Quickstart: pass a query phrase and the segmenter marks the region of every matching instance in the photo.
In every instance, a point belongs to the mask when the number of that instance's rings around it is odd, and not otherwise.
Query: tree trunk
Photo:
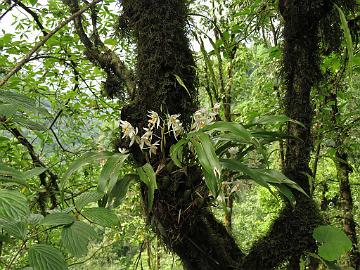
[[[352,170],[348,162],[348,156],[344,148],[343,142],[347,135],[346,133],[342,132],[337,120],[340,116],[340,114],[337,103],[337,96],[336,92],[331,94],[328,98],[329,102],[333,102],[332,109],[332,114],[331,116],[333,127],[336,133],[335,148],[336,148],[335,157],[334,161],[337,169],[337,179],[339,183],[340,203],[341,208],[343,213],[343,229],[352,242],[352,248],[348,255],[349,255],[348,265],[352,266],[355,269],[359,269],[360,265],[360,254],[358,248],[358,242],[356,232],[356,224],[354,220],[353,211],[353,204],[351,190],[350,185],[349,176]]]
[[[173,168],[166,168],[157,174],[158,188],[155,193],[153,209],[148,211],[148,219],[154,229],[168,247],[178,254],[187,270],[250,269],[266,270],[275,268],[288,259],[295,265],[304,251],[315,249],[315,243],[312,237],[312,231],[320,222],[317,208],[311,199],[300,193],[295,193],[297,201],[295,208],[287,205],[273,224],[267,235],[256,243],[246,257],[222,224],[217,221],[208,209],[211,200],[199,169],[194,165],[180,171]],[[123,18],[136,38],[138,55],[137,62],[137,77],[138,85],[136,89],[135,102],[122,109],[122,118],[138,126],[140,130],[147,125],[147,110],[154,110],[162,116],[166,113],[174,114],[181,113],[182,122],[188,128],[192,114],[196,109],[197,94],[195,86],[194,63],[185,34],[185,23],[186,9],[185,0],[123,0],[124,14]],[[284,173],[298,184],[308,193],[309,187],[307,174],[311,174],[308,164],[311,150],[310,130],[312,113],[310,101],[310,91],[318,78],[318,21],[322,7],[322,1],[303,1],[281,1],[285,22],[285,46],[284,67],[287,88],[285,104],[287,116],[304,123],[305,127],[294,124],[289,124],[289,133],[304,140],[288,140],[285,160]],[[137,164],[141,165],[146,161],[137,146],[132,146],[131,151]],[[153,157],[150,161],[154,168],[169,161],[167,157],[168,146],[164,151],[165,160]],[[179,76],[187,87],[187,91],[176,81],[175,75]],[[147,189],[142,185],[142,196],[146,199]],[[167,138],[167,142],[174,142],[173,138]]]
[[[352,170],[348,163],[347,154],[341,151],[341,149],[337,149],[336,156],[337,178],[339,182],[339,187],[341,207],[343,214],[343,229],[352,242],[352,249],[349,253],[349,265],[356,269],[360,269],[360,256],[358,248],[358,242],[356,234],[356,227],[353,214],[353,204],[351,191],[349,179],[349,175]]]
[[[127,106],[122,110],[122,119],[126,120],[137,125],[140,130],[147,125],[147,111],[154,110],[164,117],[166,113],[173,114],[181,113],[181,120],[186,129],[190,124],[192,115],[197,107],[197,94],[195,84],[195,77],[194,62],[185,33],[186,0],[124,0],[123,4],[124,10],[123,18],[136,38],[138,55],[137,60],[137,78],[138,84],[134,103]],[[148,219],[155,231],[169,248],[178,254],[187,270],[199,270],[236,269],[243,255],[233,239],[226,231],[225,227],[214,218],[211,212],[207,210],[210,200],[206,186],[203,181],[201,173],[197,166],[193,166],[180,171],[175,168],[165,169],[157,175],[158,188],[155,194],[153,210],[148,212]],[[167,145],[164,150],[165,160],[158,158],[151,158],[151,163],[155,169],[162,162],[169,162],[168,153],[170,143],[174,142],[174,138],[166,137]],[[137,164],[141,166],[144,162],[144,156],[134,145],[131,150]],[[177,81],[175,75],[179,76],[186,86],[187,90],[182,87]],[[147,188],[142,185],[142,195],[146,199]]]

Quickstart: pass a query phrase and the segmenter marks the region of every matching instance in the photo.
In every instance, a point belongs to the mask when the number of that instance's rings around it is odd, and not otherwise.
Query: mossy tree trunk
[[[299,193],[295,194],[297,201],[296,207],[286,206],[265,237],[257,242],[246,257],[223,226],[219,223],[208,209],[209,197],[200,172],[195,166],[190,166],[182,171],[172,168],[166,168],[157,174],[158,188],[155,195],[153,211],[148,211],[148,219],[157,233],[168,247],[179,255],[186,269],[191,270],[248,269],[272,269],[288,259],[290,265],[298,265],[299,258],[305,251],[316,249],[311,234],[313,229],[321,222],[317,208],[311,199]],[[147,123],[146,115],[148,110],[159,112],[163,117],[165,113],[175,114],[180,113],[185,126],[190,125],[190,118],[196,107],[197,94],[195,84],[194,62],[188,44],[185,31],[186,1],[172,0],[157,1],[153,0],[124,0],[124,20],[136,38],[138,55],[137,60],[137,79],[138,83],[134,102],[122,110],[122,119],[130,122],[142,129]],[[297,182],[305,191],[309,192],[308,176],[311,172],[308,166],[311,148],[310,131],[312,112],[310,101],[310,90],[319,80],[318,33],[318,23],[323,7],[323,1],[300,1],[290,0],[280,1],[285,22],[285,43],[284,68],[286,80],[286,94],[285,107],[288,116],[303,123],[305,127],[294,124],[289,124],[289,133],[304,140],[288,140],[284,170],[287,176]],[[133,146],[131,150],[138,165],[142,165],[145,160],[140,150]],[[165,149],[165,158],[152,158],[151,162],[154,168],[169,160]],[[188,88],[188,94],[177,81],[175,75],[179,76]],[[142,195],[146,198],[146,187],[142,186]]]
[[[128,121],[141,129],[147,125],[147,112],[151,110],[156,111],[163,117],[167,114],[181,114],[181,120],[185,127],[189,127],[192,115],[197,108],[197,98],[194,61],[191,53],[186,35],[186,0],[125,0],[123,4],[124,12],[122,19],[136,38],[137,48],[137,79],[138,83],[134,102],[122,109],[122,119]],[[200,170],[194,165],[182,170],[174,168],[166,168],[157,173],[158,188],[155,193],[154,204],[152,211],[148,211],[148,220],[167,247],[179,255],[186,269],[195,270],[236,269],[243,255],[233,239],[226,231],[225,227],[214,218],[208,207],[210,201],[206,186],[203,181]],[[157,169],[160,164],[169,162],[168,149],[170,144],[175,139],[166,137],[167,147],[163,150],[165,157],[150,159],[151,165]],[[144,161],[142,153],[134,146],[131,151],[137,164],[142,165]],[[175,75],[179,76],[186,86],[186,91],[178,82]],[[146,187],[142,186],[142,196],[146,199]]]
[[[352,194],[350,184],[350,176],[352,169],[348,162],[348,155],[345,148],[343,143],[347,136],[347,135],[339,125],[338,121],[340,114],[337,102],[337,95],[335,90],[335,93],[331,93],[327,100],[332,103],[332,112],[331,118],[333,127],[335,131],[335,149],[336,149],[334,162],[336,166],[337,172],[337,179],[339,183],[340,206],[343,213],[343,229],[352,242],[352,248],[348,255],[349,255],[348,265],[353,267],[355,269],[360,269],[360,255],[358,247],[358,242],[356,232],[356,225],[353,214],[353,205]]]
[[[182,170],[164,165],[169,163],[169,147],[176,140],[168,135],[161,157],[152,157],[149,161],[135,144],[130,150],[137,166],[141,166],[148,160],[157,171],[157,180],[158,188],[155,193],[153,209],[147,209],[148,221],[167,247],[178,254],[187,270],[252,269],[266,270],[275,268],[285,261],[289,261],[289,266],[296,270],[300,256],[306,251],[315,249],[315,244],[310,232],[321,222],[317,208],[311,199],[299,193],[295,194],[298,203],[294,207],[287,205],[272,225],[267,235],[254,244],[248,255],[243,254],[223,225],[217,221],[209,210],[210,198],[200,171],[196,165],[190,165]],[[122,109],[121,118],[138,127],[141,134],[143,128],[147,126],[147,115],[149,110],[157,111],[163,118],[167,114],[180,114],[185,128],[189,127],[192,115],[197,107],[196,80],[194,62],[186,36],[186,0],[122,0],[123,14],[120,19],[121,25],[135,37],[137,48],[136,86],[133,92],[133,102]],[[311,174],[308,164],[311,150],[310,131],[312,112],[310,101],[310,90],[319,80],[318,23],[324,8],[323,0],[280,0],[280,9],[285,20],[284,33],[285,44],[284,51],[284,70],[286,86],[285,110],[288,116],[303,123],[305,127],[294,124],[289,125],[288,133],[303,140],[289,140],[287,144],[284,171],[287,176],[299,184],[307,193],[310,189],[307,175]],[[99,61],[109,53],[97,53],[99,66],[106,70],[108,64],[117,63],[120,61]],[[143,199],[147,198],[147,190],[144,184],[141,188]],[[186,86],[186,90],[178,83],[176,76],[180,77]],[[129,142],[120,142],[118,146],[127,147]],[[74,26],[81,30],[83,26],[79,23]],[[90,43],[86,50],[94,51]]]

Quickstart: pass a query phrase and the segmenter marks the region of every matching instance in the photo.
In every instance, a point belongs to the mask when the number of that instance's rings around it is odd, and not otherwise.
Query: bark
[[[354,220],[353,211],[353,204],[351,190],[350,185],[349,176],[351,172],[351,168],[348,164],[347,154],[339,149],[336,152],[336,158],[337,176],[339,183],[339,187],[341,207],[343,214],[343,229],[352,242],[352,249],[349,253],[349,265],[356,269],[360,269],[360,254],[358,248],[358,242],[356,234],[356,224]]]
[[[315,1],[305,0],[299,1],[293,0],[279,1],[279,9],[284,19],[284,45],[283,68],[286,89],[284,105],[286,115],[295,120],[301,122],[303,126],[292,123],[288,123],[288,134],[300,138],[296,140],[292,139],[287,139],[284,169],[285,175],[301,186],[306,193],[310,194],[310,188],[308,176],[312,174],[309,166],[311,147],[311,128],[313,111],[310,98],[311,88],[317,84],[320,78],[319,57],[319,46],[318,29],[320,20],[326,10],[326,6],[323,1]],[[293,210],[290,206],[285,207],[266,236],[251,249],[245,269],[270,269],[277,266],[285,259],[289,259],[289,268],[299,264],[299,258],[307,251],[314,251],[316,247],[312,234],[313,229],[322,222],[317,208],[312,199],[300,193],[294,192],[297,204]]]
[[[228,198],[225,199],[226,207],[227,208],[225,212],[224,221],[224,225],[228,232],[231,233],[232,231],[232,224],[233,206],[234,199],[232,195],[233,194],[228,193]]]
[[[162,168],[157,174],[158,188],[155,193],[153,209],[147,209],[148,221],[169,249],[178,254],[187,270],[250,269],[266,270],[275,268],[287,260],[290,267],[296,267],[301,255],[306,251],[315,249],[315,243],[312,237],[312,231],[321,221],[316,206],[311,199],[300,193],[295,193],[297,203],[295,207],[286,206],[272,225],[267,235],[255,243],[246,257],[222,224],[215,219],[209,208],[212,199],[209,195],[200,171],[195,165],[190,165],[181,170],[172,167],[168,155],[170,144],[175,142],[174,138],[166,137],[167,144],[160,158],[154,157],[149,160],[154,168]],[[138,52],[134,96],[133,102],[122,109],[121,118],[137,126],[141,132],[147,125],[147,112],[152,109],[161,115],[181,113],[181,119],[185,127],[190,126],[191,116],[197,107],[197,95],[194,62],[185,33],[186,0],[123,0],[123,13],[118,23],[128,32],[131,32],[135,38]],[[284,69],[286,85],[285,110],[288,116],[303,123],[305,127],[290,123],[288,133],[303,140],[288,140],[285,154],[284,171],[287,176],[299,184],[305,191],[309,192],[308,175],[311,174],[309,163],[311,146],[310,131],[312,112],[310,101],[310,91],[319,78],[318,35],[318,23],[323,7],[323,1],[297,0],[281,0],[279,6],[285,21]],[[139,166],[148,161],[135,144],[130,150],[135,162]],[[82,28],[79,18],[75,24],[80,37],[88,49],[92,47]],[[105,70],[109,68],[102,60],[103,54],[92,48],[94,62]],[[142,198],[146,201],[147,193],[147,186],[141,185]],[[74,13],[78,8],[73,0],[67,0]],[[179,76],[187,87],[186,91],[174,77]],[[119,140],[118,146],[128,146],[128,142]],[[118,65],[120,74],[127,70]],[[229,104],[230,100],[226,99],[224,104]]]
[[[137,79],[138,83],[134,102],[122,109],[122,119],[136,124],[140,130],[147,125],[147,111],[153,110],[163,116],[167,113],[172,114],[181,113],[181,120],[187,128],[190,124],[192,115],[197,107],[197,97],[194,62],[188,43],[185,30],[186,6],[185,1],[165,0],[161,2],[153,0],[139,0],[135,1],[125,0],[123,20],[136,38],[138,55],[137,60]],[[193,270],[237,269],[240,260],[243,255],[233,239],[226,231],[225,227],[214,218],[208,207],[211,200],[199,169],[193,165],[180,171],[168,166],[157,174],[158,189],[155,194],[153,211],[148,211],[148,219],[155,231],[159,235],[166,246],[179,255],[186,269]],[[174,142],[174,138],[166,138],[168,146],[164,148],[165,160],[158,158],[151,159],[152,167],[157,168],[160,163],[168,163],[167,153],[170,142]],[[145,160],[142,153],[135,146],[131,150],[137,164],[141,165]],[[177,82],[175,75],[179,76],[187,87],[187,91]],[[142,186],[142,197],[146,198],[147,191],[145,186]]]
[[[352,172],[352,169],[348,162],[348,155],[345,151],[343,141],[347,136],[346,132],[342,132],[337,120],[340,116],[339,109],[337,103],[337,96],[336,92],[329,95],[328,100],[333,103],[332,108],[332,113],[331,117],[333,126],[336,134],[335,147],[336,148],[335,157],[334,161],[337,169],[337,179],[339,183],[340,203],[341,209],[343,213],[343,229],[352,242],[352,248],[348,255],[349,255],[349,259],[348,264],[355,269],[359,269],[360,265],[360,254],[358,248],[358,241],[356,233],[356,225],[353,214],[353,205],[352,196],[349,177]]]
[[[312,230],[321,222],[317,208],[311,199],[299,193],[295,193],[297,200],[297,207],[286,206],[265,237],[259,240],[250,251],[249,255],[245,256],[222,224],[217,221],[208,209],[210,199],[200,172],[194,165],[179,171],[168,167],[157,174],[158,188],[156,192],[152,211],[148,211],[148,219],[157,233],[171,250],[178,254],[187,270],[243,269],[274,269],[286,260],[290,260],[290,265],[297,265],[300,257],[306,250],[314,250],[316,245],[312,237]],[[139,0],[135,1],[125,0],[123,20],[133,33],[137,41],[138,58],[137,63],[137,78],[138,84],[134,103],[129,105],[122,110],[122,119],[137,124],[140,130],[146,125],[146,116],[148,109],[162,113],[181,113],[183,123],[188,127],[190,118],[196,107],[195,75],[193,68],[194,63],[184,31],[186,10],[185,1],[165,0],[160,3],[154,0]],[[310,101],[310,92],[318,77],[318,45],[317,33],[319,14],[322,7],[321,1],[314,7],[311,1],[293,1],[286,1],[284,12],[285,24],[285,49],[284,66],[287,90],[285,106],[288,116],[303,123],[305,127],[293,124],[289,124],[289,133],[304,140],[288,140],[284,170],[287,176],[299,184],[305,191],[310,192],[307,175],[311,173],[308,165],[311,151],[310,131],[312,112]],[[132,151],[135,160],[140,166],[145,160],[140,150],[133,146]],[[181,88],[174,78],[175,74],[181,77],[188,89],[188,93]],[[165,160],[152,159],[151,163],[155,169],[163,162],[169,162],[165,155]],[[142,197],[146,198],[146,187],[142,185]]]

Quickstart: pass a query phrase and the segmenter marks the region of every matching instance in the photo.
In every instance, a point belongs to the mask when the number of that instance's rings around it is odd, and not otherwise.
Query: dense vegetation
[[[360,168],[359,113],[360,61],[358,41],[360,25],[358,5],[354,0],[328,0],[230,1],[143,0],[65,1],[9,0],[0,4],[0,195],[0,269],[175,269],[198,270],[233,269],[360,269],[359,236],[360,212]]]

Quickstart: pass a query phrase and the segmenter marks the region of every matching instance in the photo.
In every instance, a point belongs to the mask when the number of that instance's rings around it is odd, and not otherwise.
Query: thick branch
[[[135,88],[135,83],[133,77],[134,77],[131,70],[127,68],[127,67],[115,52],[106,47],[102,41],[101,41],[97,31],[96,24],[97,19],[96,12],[92,7],[91,19],[92,18],[94,33],[95,41],[95,45],[89,38],[86,33],[83,26],[81,17],[76,17],[74,21],[76,31],[79,36],[81,41],[84,45],[86,49],[85,54],[88,58],[88,59],[101,68],[111,76],[113,73],[119,80],[119,84],[125,83],[129,95],[132,96]],[[69,6],[71,13],[75,14],[79,9],[78,0],[69,0],[65,2]]]

